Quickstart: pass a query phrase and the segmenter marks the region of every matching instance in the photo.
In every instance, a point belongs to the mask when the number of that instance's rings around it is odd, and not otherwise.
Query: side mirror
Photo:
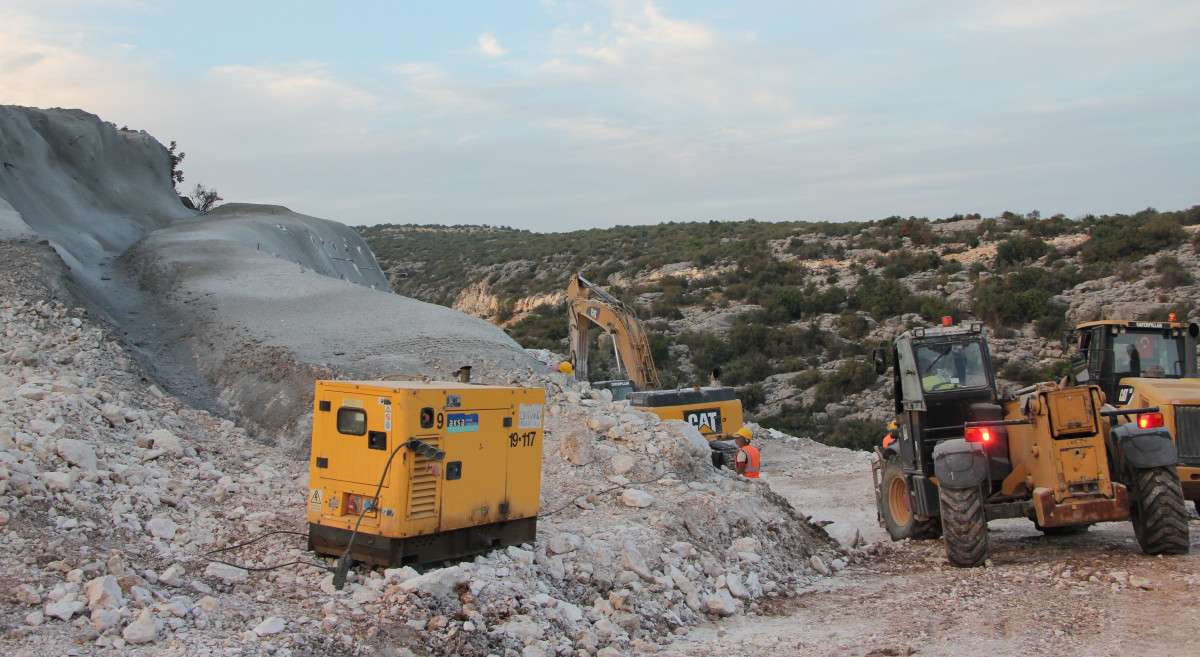
[[[1076,354],[1070,360],[1070,377],[1074,384],[1087,384],[1090,380],[1090,374],[1087,368],[1087,361],[1086,354]]]
[[[876,348],[872,350],[872,358],[876,374],[880,375],[884,374],[887,370],[886,351],[882,348]]]

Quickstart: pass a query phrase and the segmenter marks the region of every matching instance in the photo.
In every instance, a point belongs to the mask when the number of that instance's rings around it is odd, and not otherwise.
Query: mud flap
[[[933,454],[935,472],[940,486],[956,489],[972,488],[978,486],[987,479],[989,471],[988,458],[986,453],[980,445],[959,439],[940,442],[935,448]]]
[[[1178,462],[1178,452],[1169,432],[1163,428],[1141,430],[1131,423],[1118,426],[1111,431],[1110,440],[1112,448],[1118,459],[1121,471],[1131,474],[1133,471],[1159,467],[1175,466]]]

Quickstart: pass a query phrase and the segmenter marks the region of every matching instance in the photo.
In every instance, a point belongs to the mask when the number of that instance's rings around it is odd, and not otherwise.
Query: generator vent
[[[438,513],[438,490],[440,479],[440,461],[413,451],[413,460],[411,465],[408,512],[408,520],[436,517]],[[423,442],[433,447],[440,447],[440,438],[431,436],[422,438]],[[435,474],[435,466],[439,471]]]

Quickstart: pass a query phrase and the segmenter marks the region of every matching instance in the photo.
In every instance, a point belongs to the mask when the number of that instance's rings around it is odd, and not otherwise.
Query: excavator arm
[[[660,382],[652,355],[648,338],[639,321],[628,306],[576,273],[568,285],[567,294],[570,341],[576,379],[587,381],[588,375],[588,326],[593,323],[610,335],[613,339],[620,366],[624,368],[635,389],[640,390],[651,390],[660,388]]]

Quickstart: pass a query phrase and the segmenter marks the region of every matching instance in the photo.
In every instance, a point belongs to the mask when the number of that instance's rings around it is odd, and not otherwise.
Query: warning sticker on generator
[[[478,431],[479,423],[479,416],[475,413],[449,413],[446,419],[447,433],[461,433],[474,432]]]
[[[542,416],[543,406],[540,404],[521,404],[519,407],[519,416],[518,427],[524,429],[538,429],[542,427]]]
[[[323,499],[323,489],[319,488],[315,488],[310,491],[309,498],[309,504],[314,507],[320,509]]]

